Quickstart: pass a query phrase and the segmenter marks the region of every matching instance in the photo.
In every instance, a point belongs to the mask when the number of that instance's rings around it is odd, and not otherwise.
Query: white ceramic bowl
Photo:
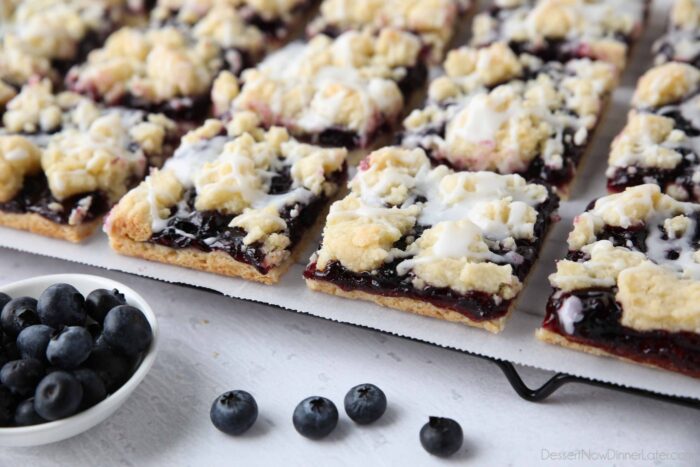
[[[84,432],[102,422],[115,412],[127,399],[144,378],[154,363],[158,344],[159,333],[155,314],[146,301],[132,289],[116,281],[99,276],[76,274],[58,274],[41,276],[1,286],[0,291],[14,297],[29,296],[37,298],[44,289],[55,283],[67,283],[72,285],[85,295],[95,289],[102,288],[111,290],[115,288],[125,295],[127,303],[140,309],[149,321],[153,331],[153,340],[149,349],[137,369],[126,383],[103,401],[89,409],[68,418],[33,426],[10,428],[0,428],[0,446],[35,446],[63,440]]]

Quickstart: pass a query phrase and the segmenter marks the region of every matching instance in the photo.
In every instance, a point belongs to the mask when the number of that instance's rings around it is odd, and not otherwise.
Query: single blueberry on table
[[[16,398],[10,391],[10,390],[0,385],[0,427],[10,426],[13,424],[15,409],[17,403]]]
[[[39,323],[39,317],[37,313],[37,302],[34,298],[28,297],[19,297],[9,301],[2,309],[0,316],[0,325],[7,336],[14,339],[23,329],[32,325]]]
[[[85,324],[86,314],[84,304],[84,298],[76,288],[68,284],[59,283],[51,286],[42,292],[38,300],[37,310],[41,323],[56,328],[60,326],[81,326]]]
[[[433,417],[429,417],[429,421],[422,428],[420,432],[420,441],[424,449],[430,454],[441,457],[449,457],[458,451],[462,445],[463,441],[463,434],[461,426],[455,421],[449,418]]]
[[[22,358],[34,358],[47,364],[46,352],[49,342],[54,333],[54,329],[48,326],[41,324],[36,324],[23,329],[17,337],[16,343],[18,352]]]
[[[55,366],[64,369],[71,369],[76,368],[82,364],[89,356],[93,347],[93,340],[91,335],[85,328],[78,326],[70,326],[64,328],[53,336],[49,342],[47,347],[46,354],[50,363]]]
[[[35,359],[23,359],[19,360],[15,360],[5,363],[0,371],[0,382],[16,395],[24,396],[32,394],[40,380],[45,376],[45,370],[43,364],[39,361]]]
[[[383,391],[373,384],[366,383],[355,386],[349,390],[344,399],[344,405],[347,415],[354,421],[359,424],[370,424],[377,420],[385,413],[387,406],[387,400]]]
[[[256,401],[250,393],[240,390],[233,390],[221,394],[213,403],[210,410],[210,418],[215,427],[226,434],[233,435],[240,435],[246,432],[255,422],[258,416],[258,407]]]
[[[36,411],[43,418],[51,421],[56,420],[70,416],[76,413],[81,403],[83,395],[82,384],[71,374],[64,371],[54,371],[43,378],[36,389],[34,397],[34,403]]]
[[[121,305],[110,310],[104,320],[103,331],[103,336],[109,346],[116,351],[125,355],[132,356],[136,355],[148,349],[153,337],[151,326],[144,314],[138,309],[129,305]]]
[[[313,396],[305,399],[298,404],[293,413],[293,423],[295,428],[301,435],[311,439],[320,439],[325,437],[331,433],[337,425],[339,416],[338,411],[334,403],[326,398],[318,396]]]
[[[19,403],[16,408],[14,418],[15,425],[20,426],[29,426],[44,423],[48,420],[43,419],[37,412],[36,413],[33,396]]]
[[[81,410],[85,410],[93,406],[102,401],[107,397],[107,393],[104,382],[100,378],[96,372],[87,368],[79,368],[72,372],[83,388],[83,399],[80,408]]]
[[[88,316],[94,319],[97,323],[102,324],[109,311],[117,306],[126,304],[126,298],[116,289],[111,290],[103,289],[96,289],[86,296],[85,306]]]
[[[91,353],[84,366],[95,371],[100,378],[104,383],[108,393],[113,393],[122,386],[131,375],[134,364],[127,357],[117,354],[113,351],[107,348],[95,348]]]

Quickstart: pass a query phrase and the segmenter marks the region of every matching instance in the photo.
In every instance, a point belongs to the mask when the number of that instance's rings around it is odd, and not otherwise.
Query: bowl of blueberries
[[[98,276],[75,274],[39,276],[0,287],[0,446],[34,446],[67,439],[94,427],[115,412],[142,381],[154,363],[158,340],[158,330],[155,314],[145,300],[133,290],[116,281]]]

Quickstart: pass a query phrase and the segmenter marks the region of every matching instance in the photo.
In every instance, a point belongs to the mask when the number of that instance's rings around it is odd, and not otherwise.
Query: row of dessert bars
[[[473,20],[471,44],[448,52],[443,75],[431,80],[425,104],[406,115],[427,80],[428,66],[447,49],[458,18],[470,5],[460,0],[325,1],[307,29],[311,36],[259,58],[280,42],[312,2],[159,0],[146,19],[123,5],[125,25],[89,54],[78,52],[70,67],[49,59],[50,68],[65,80],[38,73],[26,82],[6,80],[0,154],[0,223],[74,239],[84,237],[111,208],[104,225],[112,247],[122,254],[269,283],[276,282],[314,234],[314,225],[325,222],[322,243],[303,274],[311,289],[498,331],[502,330],[569,187],[647,16],[647,0],[499,0]],[[599,200],[575,220],[568,259],[560,261],[540,338],[694,374],[692,348],[700,318],[693,308],[696,231],[695,205],[679,201],[693,197],[693,119],[690,99],[700,78],[692,66],[673,62],[647,73],[640,82],[630,123],[611,149],[610,190],[656,181],[665,190],[648,183]],[[680,60],[691,53],[698,16],[695,1],[678,0],[668,35],[657,44],[660,62]],[[662,169],[650,169],[635,177],[648,161],[669,165],[669,159],[682,167],[683,177],[668,184]],[[349,165],[373,148],[348,184],[349,194],[326,209],[344,187]],[[394,146],[377,149],[403,118]],[[22,24],[18,12],[28,0],[5,14]]]
[[[555,290],[547,305],[546,318],[537,336],[544,341],[600,355],[609,355],[700,377],[700,356],[697,351],[700,340],[700,224],[700,166],[698,138],[700,134],[700,69],[700,3],[696,0],[677,0],[672,10],[667,33],[654,44],[655,67],[646,72],[638,82],[626,126],[611,144],[607,177],[610,191],[619,193],[601,198],[575,219],[568,241],[569,251],[565,260],[559,261],[550,281]]]
[[[0,180],[0,224],[78,242],[93,234],[110,208],[130,189],[173,154],[183,134],[215,115],[228,122],[240,113],[252,109],[266,128],[280,124],[301,141],[339,148],[369,146],[401,118],[406,101],[425,85],[428,61],[446,47],[459,16],[469,8],[465,0],[419,0],[388,2],[367,1],[364,9],[352,1],[326,1],[309,31],[316,35],[307,42],[294,42],[239,78],[241,72],[284,41],[315,3],[307,0],[160,0],[156,2],[127,0],[22,0],[2,3],[0,38]],[[270,190],[270,174],[264,171],[262,183]],[[186,140],[179,153],[188,153]],[[342,10],[350,15],[341,22]]]

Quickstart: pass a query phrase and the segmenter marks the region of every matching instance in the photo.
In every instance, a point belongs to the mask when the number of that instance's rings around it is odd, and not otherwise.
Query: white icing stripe
[[[224,136],[217,136],[207,140],[201,140],[191,144],[183,143],[175,152],[173,156],[165,164],[164,168],[172,171],[180,183],[187,188],[194,186],[194,176],[205,163],[215,160],[221,153],[225,144],[230,139]]]
[[[559,322],[567,334],[573,334],[575,324],[583,319],[583,305],[580,299],[575,296],[569,296],[564,301],[561,306],[557,311]]]

